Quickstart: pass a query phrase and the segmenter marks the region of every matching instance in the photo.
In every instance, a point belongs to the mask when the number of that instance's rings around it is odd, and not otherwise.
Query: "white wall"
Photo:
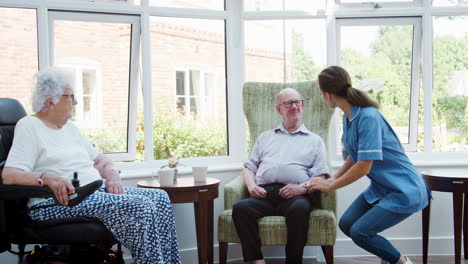
[[[439,254],[453,254],[453,228],[452,205],[452,196],[447,193],[434,192],[433,197],[431,211],[431,221],[429,253],[434,255]],[[192,204],[173,204],[175,216],[179,244],[182,259],[182,263],[196,263],[197,259],[194,212]],[[414,255],[422,255],[421,242],[422,233],[421,228],[421,213],[417,213],[396,226],[385,231],[383,235],[391,240],[394,244],[403,254]],[[208,177],[217,178],[221,180],[220,189],[220,195],[215,201],[214,216],[215,214],[214,224],[215,262],[218,258],[217,225],[217,217],[223,209],[224,205],[223,196],[223,185],[238,176],[241,170],[240,166],[238,169],[230,169],[227,171],[222,171],[210,172]],[[357,182],[338,191],[338,219],[352,201],[368,186],[368,179],[364,178]],[[369,254],[356,246],[343,234],[339,230],[337,241],[335,248],[335,256],[362,255]],[[266,257],[279,257],[283,256],[284,249],[281,247],[265,247],[264,252]],[[228,259],[242,259],[242,254],[238,244],[229,245]],[[0,256],[0,263],[17,263],[16,258],[9,253],[2,253]],[[315,257],[319,251],[317,247],[307,247],[304,252],[304,257]],[[137,182],[145,177],[125,179],[125,186],[136,186]],[[468,171],[468,166],[458,167],[461,170]],[[428,168],[420,166],[418,170],[424,170]],[[182,175],[179,177],[188,177],[188,175]]]

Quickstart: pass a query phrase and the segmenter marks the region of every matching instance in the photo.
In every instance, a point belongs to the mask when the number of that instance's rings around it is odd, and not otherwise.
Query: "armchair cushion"
[[[334,245],[336,237],[336,217],[333,211],[320,209],[314,209],[310,215],[307,245],[313,246],[326,245]],[[269,217],[264,217],[259,220],[259,229],[262,245],[286,245],[287,231],[285,218],[281,216],[267,216]],[[232,209],[229,209],[222,212],[218,220],[218,237],[219,241],[223,241],[236,243],[240,243],[232,217]]]

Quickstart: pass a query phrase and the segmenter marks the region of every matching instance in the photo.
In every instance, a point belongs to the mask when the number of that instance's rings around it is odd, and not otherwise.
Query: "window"
[[[372,1],[354,0],[337,0],[338,3],[366,3],[364,2],[373,3],[388,3],[405,2],[415,2],[412,0],[382,0]]]
[[[101,3],[111,3],[128,4],[140,4],[141,0],[79,0],[82,1],[89,2],[96,3],[94,2]]]
[[[198,70],[189,70],[185,71],[176,71],[176,100],[177,110],[188,118],[193,118],[202,120],[206,120],[208,118],[214,117],[213,100],[214,98],[210,95],[214,88],[214,74],[200,71]]]
[[[199,0],[195,1],[191,0],[149,0],[150,5],[160,6],[165,7],[188,8],[197,9],[207,9],[220,10],[224,10],[224,4],[225,0]]]
[[[136,93],[136,76],[131,74],[133,68],[138,68],[136,52],[138,46],[139,34],[131,34],[139,31],[139,18],[130,16],[107,15],[101,14],[97,15],[73,12],[49,12],[49,26],[51,30],[51,40],[53,64],[64,66],[72,70],[75,75],[75,91],[78,103],[75,109],[74,118],[84,135],[86,135],[99,151],[110,154],[112,158],[120,160],[133,160],[135,155],[135,138],[136,116],[132,118],[137,112],[129,107]]]
[[[337,34],[338,38],[337,45],[339,57],[339,64],[346,68],[350,74],[354,87],[369,92],[371,96],[378,100],[381,105],[381,111],[390,123],[407,150],[416,152],[418,126],[419,86],[421,34],[420,18],[381,18],[369,19],[362,18],[358,19],[337,19]]]
[[[57,61],[56,65],[60,67],[67,68],[70,72],[74,73],[75,85],[74,83],[75,91],[74,90],[76,101],[81,102],[74,107],[73,121],[81,128],[103,128],[102,115],[102,80],[101,65],[96,61],[83,58],[65,57]]]
[[[432,0],[432,4],[435,6],[468,6],[468,0]]]
[[[1,97],[7,97],[19,100],[29,114],[32,114],[31,99],[32,76],[38,70],[37,25],[36,9],[6,8],[0,7],[0,79],[0,91]]]
[[[309,12],[320,10],[324,10],[326,6],[326,0],[316,0],[312,1],[308,0],[280,0],[282,1],[274,0],[244,0],[244,11],[259,11],[294,10],[308,11]]]
[[[224,20],[157,17],[151,17],[152,68],[153,124],[153,134],[154,160],[165,159],[171,154],[179,158],[215,156],[227,155],[226,96],[226,81]]]
[[[466,49],[468,46],[468,16],[434,16],[433,21],[433,75],[434,75],[432,95],[433,113],[432,128],[433,150],[439,152],[468,151],[468,56]]]
[[[246,126],[242,111],[241,87],[245,81],[291,82],[315,79],[318,72],[328,65],[342,64],[353,74],[354,84],[364,88],[383,84],[383,89],[370,91],[383,105],[382,109],[412,157],[424,160],[441,156],[444,160],[448,152],[459,160],[467,160],[467,97],[464,91],[467,67],[466,63],[468,1],[464,0],[234,0],[106,0],[22,1],[0,1],[0,92],[2,96],[18,98],[30,113],[32,76],[37,70],[54,64],[69,68],[75,71],[77,103],[74,119],[80,128],[100,150],[109,153],[114,160],[144,160],[149,164],[160,166],[169,153],[185,159],[184,164],[211,161],[239,161],[245,158]],[[336,145],[331,152],[339,154],[340,120],[331,132],[337,138],[330,145]],[[421,34],[421,27],[432,34]]]
[[[326,41],[326,25],[324,19],[300,19],[296,20],[249,20],[245,22],[245,81],[273,82],[289,82],[311,80],[315,80],[319,71],[325,67],[327,58]]]
[[[424,1],[422,0],[379,0],[375,1],[369,0],[335,0],[335,3],[344,7],[350,7],[369,8],[380,9],[378,8],[394,7],[417,6],[421,7],[421,1]]]

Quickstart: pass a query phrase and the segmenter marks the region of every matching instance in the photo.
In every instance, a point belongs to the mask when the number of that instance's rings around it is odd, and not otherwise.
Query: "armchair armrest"
[[[248,191],[244,183],[243,177],[243,173],[240,174],[240,175],[230,182],[224,185],[224,208],[225,210],[232,209],[234,203],[238,201],[248,197]]]

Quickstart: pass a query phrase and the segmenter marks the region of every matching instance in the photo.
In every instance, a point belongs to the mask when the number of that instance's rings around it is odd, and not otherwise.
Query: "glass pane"
[[[85,113],[90,113],[91,111],[91,100],[90,96],[83,96],[83,110],[85,115],[87,114]]]
[[[177,97],[177,108],[181,113],[185,113],[185,97]]]
[[[167,159],[168,155],[172,154],[179,158],[223,155],[227,155],[226,100],[226,82],[224,21],[220,20],[156,17],[151,17],[151,33],[152,53],[153,99],[154,111],[153,115],[154,159]],[[210,100],[214,104],[207,104],[203,101],[198,102],[193,98],[183,98],[176,96],[178,87],[176,71],[185,68],[189,73],[185,77],[189,79],[187,90],[192,95],[206,94],[203,76],[204,73],[210,73],[213,77],[212,90],[210,94]],[[181,112],[183,103],[187,103],[188,108]]]
[[[467,50],[468,44],[468,16],[457,16],[449,17],[444,16],[433,18],[433,45],[434,49],[433,56],[433,73],[434,77],[432,98],[433,96],[433,150],[442,152],[453,151],[468,151],[468,54]]]
[[[288,82],[310,80],[315,80],[318,72],[326,66],[326,20],[314,19],[312,20],[249,21],[245,22],[245,58],[246,68],[245,75],[246,81],[273,82]]]
[[[185,72],[181,71],[177,71],[176,74],[176,95],[185,95]]]
[[[402,26],[341,26],[340,56],[341,64],[350,73],[354,87],[367,91],[371,96],[379,101],[381,105],[381,110],[394,129],[402,143],[409,143],[409,127],[411,76],[413,32],[413,25],[406,25]]]
[[[208,99],[213,96],[213,91],[215,84],[215,80],[213,74],[209,73],[205,73],[205,95],[206,99]]]
[[[200,106],[199,103],[199,99],[198,97],[196,98],[190,98],[190,113],[193,115],[197,115],[197,110]]]
[[[95,87],[95,71],[93,70],[83,70],[83,77],[82,75],[83,81],[83,95],[92,95],[94,91]]]
[[[97,2],[110,3],[127,4],[132,4],[139,5],[141,1],[142,0],[81,0],[79,1],[90,2]]]
[[[75,94],[84,99],[75,106],[75,121],[81,130],[101,152],[127,152],[128,111],[130,60],[130,37],[132,33],[131,24],[54,20],[54,57],[55,65],[74,69],[76,82],[75,87]],[[89,94],[86,100],[82,97]]]
[[[13,98],[19,100],[26,110],[28,114],[32,114],[31,100],[33,81],[32,77],[38,69],[38,62],[36,13],[35,9],[4,8],[0,8],[0,57],[0,93],[1,97]]]
[[[187,8],[199,9],[222,10],[226,9],[225,8],[225,1],[223,0],[195,0],[197,1],[191,0],[149,0],[150,5],[166,7]]]
[[[468,0],[432,0],[433,7],[434,6],[468,6]]]
[[[285,10],[296,10],[307,11],[311,12],[326,8],[326,0],[281,0],[283,1],[275,0],[244,0],[244,11],[262,11]]]
[[[386,3],[403,2],[413,2],[415,1],[409,0],[381,0],[373,1],[375,0],[370,1],[362,0],[339,0],[340,3],[381,3],[381,2],[383,3],[388,2]]]

